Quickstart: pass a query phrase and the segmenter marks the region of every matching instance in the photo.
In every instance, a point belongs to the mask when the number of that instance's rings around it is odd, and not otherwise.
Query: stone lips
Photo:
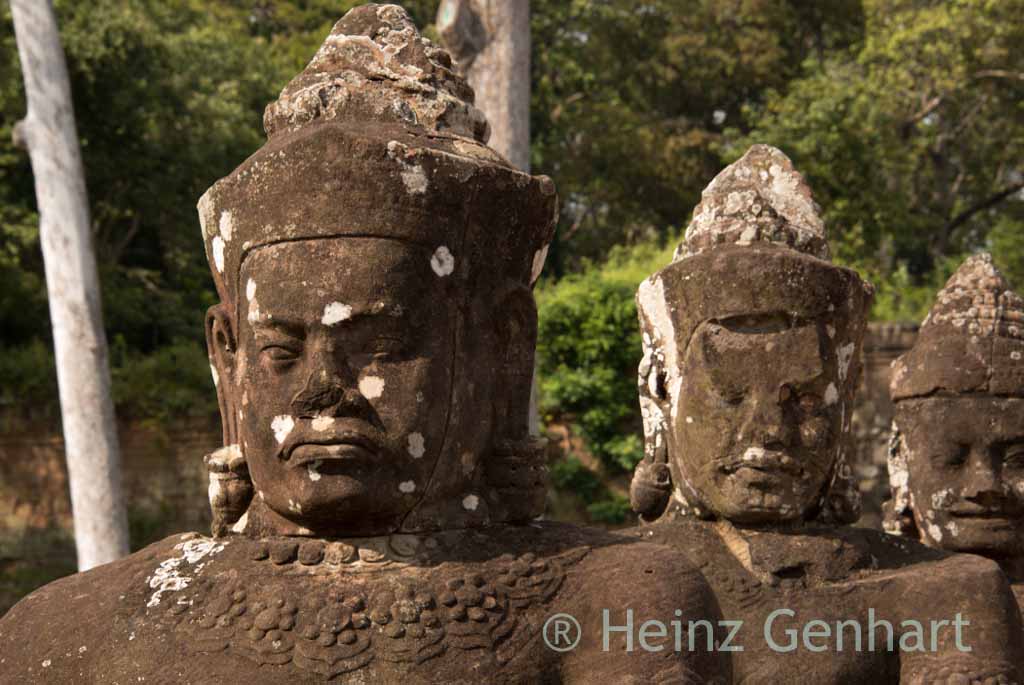
[[[893,401],[926,396],[936,393],[986,393],[994,395],[1024,397],[1024,303],[994,266],[990,254],[978,254],[967,259],[938,294],[935,305],[923,323],[913,348],[894,362],[890,390]]]
[[[282,241],[350,236],[392,238],[422,245],[431,253],[443,246],[454,259],[454,277],[462,282],[479,273],[495,284],[505,279],[531,287],[535,260],[552,238],[557,212],[557,195],[549,178],[514,171],[490,149],[477,142],[446,136],[429,136],[412,128],[377,124],[358,125],[324,121],[272,139],[263,148],[205,193],[198,206],[207,256],[222,302],[237,302],[239,268],[249,250]],[[510,226],[508,230],[494,230],[496,225]],[[296,197],[310,198],[304,203],[295,202]]]

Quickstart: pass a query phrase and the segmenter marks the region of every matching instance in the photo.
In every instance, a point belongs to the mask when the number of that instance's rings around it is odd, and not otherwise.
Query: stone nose
[[[309,372],[303,387],[293,396],[291,403],[293,414],[300,417],[310,418],[318,416],[343,416],[367,418],[371,410],[366,400],[358,390],[356,376],[347,363],[339,363],[339,355],[331,346],[320,350],[315,350],[310,356]]]
[[[987,451],[975,448],[970,451],[968,462],[968,473],[963,492],[963,496],[967,499],[988,506],[994,505],[1003,495],[1003,489],[995,461]]]
[[[759,446],[770,449],[780,446],[791,446],[792,431],[786,420],[786,411],[784,402],[777,390],[769,388],[751,390],[749,402],[750,409],[743,427],[743,435]]]

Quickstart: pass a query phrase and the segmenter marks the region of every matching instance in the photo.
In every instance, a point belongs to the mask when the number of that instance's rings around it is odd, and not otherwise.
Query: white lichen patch
[[[949,508],[949,506],[957,499],[952,489],[948,488],[944,488],[931,494],[931,502],[932,508],[940,510]]]
[[[543,269],[549,249],[550,245],[547,244],[535,253],[532,261],[531,274],[531,284],[534,284],[539,278]]]
[[[223,492],[221,482],[223,474],[212,472],[208,474],[209,485],[208,483],[208,499],[212,507],[220,507]]]
[[[215,539],[195,538],[175,545],[174,550],[180,551],[181,555],[164,560],[146,580],[148,587],[154,590],[147,603],[147,607],[154,607],[160,604],[163,593],[180,591],[188,587],[195,578],[188,574],[193,571],[197,577],[203,565],[199,563],[203,558],[217,554],[225,548],[225,543],[218,543]],[[186,565],[196,567],[189,570]],[[84,652],[86,648],[82,647],[79,651]]]
[[[469,494],[464,497],[462,501],[462,507],[468,511],[475,511],[479,504],[479,499],[477,495],[473,494]]]
[[[311,481],[316,482],[320,480],[322,476],[318,470],[321,465],[321,460],[315,460],[307,463],[307,470],[309,477]]]
[[[214,259],[214,263],[216,268],[219,273],[223,273],[224,269],[224,254],[225,242],[219,235],[213,238],[211,242],[211,248]]]
[[[247,523],[248,511],[243,513],[243,514],[236,523],[232,525],[231,530],[236,533],[244,533]]]
[[[400,166],[400,177],[408,193],[415,195],[425,194],[429,187],[429,180],[423,167],[415,161],[416,153],[397,141],[392,140],[387,144],[388,156],[397,161]],[[415,118],[410,109],[409,113]]]
[[[834,383],[830,383],[826,389],[824,395],[824,402],[827,407],[833,405],[839,400],[839,393]]]
[[[260,319],[260,309],[258,301],[253,297],[249,299],[247,319],[250,324],[256,324]]]
[[[694,423],[694,419],[690,416],[687,416],[686,419],[685,418],[687,424],[692,424]]]
[[[840,347],[837,351],[839,379],[843,383],[847,377],[855,349],[855,344],[851,342]]]
[[[333,425],[335,421],[334,417],[326,416],[317,416],[312,420],[311,425],[314,430],[319,431],[324,431],[329,429]]]
[[[376,376],[367,375],[361,378],[359,382],[359,391],[364,397],[371,400],[381,397],[384,391],[385,383],[384,379]]]
[[[933,539],[935,543],[941,542],[943,535],[941,528],[933,523],[929,521],[926,526],[928,531],[929,536]]]
[[[415,459],[421,458],[425,453],[425,443],[423,435],[417,432],[409,434],[407,449],[409,454]]]
[[[295,423],[293,417],[289,415],[279,415],[274,417],[271,423],[271,428],[274,434],[276,440],[279,444],[283,443],[294,427]]]
[[[219,375],[214,365],[211,362],[210,367],[211,375],[215,386],[219,386]]]
[[[398,487],[399,491],[405,494],[409,494],[413,493],[416,489],[416,484],[410,480],[401,482]]]
[[[425,194],[429,185],[429,181],[423,168],[419,165],[414,163],[404,165],[400,175],[407,191],[411,194]]]
[[[302,510],[301,505],[297,502],[289,498],[288,506],[289,510],[297,514],[301,514]]]
[[[352,307],[348,305],[336,301],[330,303],[325,306],[321,321],[325,326],[332,326],[343,321],[350,319],[352,315]]]
[[[233,219],[231,211],[223,211],[220,216],[219,223],[219,231],[225,242],[229,242],[232,238],[233,232]]]
[[[255,297],[257,286],[256,282],[252,278],[248,278],[246,286],[246,296],[248,300],[252,300]]]
[[[447,246],[442,245],[436,249],[431,257],[430,262],[433,271],[440,277],[445,277],[453,273],[455,264],[453,256]]]

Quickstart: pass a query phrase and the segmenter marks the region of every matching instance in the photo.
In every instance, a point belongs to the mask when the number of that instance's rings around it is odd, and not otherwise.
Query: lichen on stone
[[[486,117],[473,105],[474,93],[465,80],[453,71],[450,55],[428,39],[421,37],[407,12],[397,5],[368,5],[353,9],[334,25],[330,34],[306,68],[285,87],[277,101],[267,106],[264,116],[264,128],[271,139],[280,132],[295,130],[318,119],[394,123],[419,126],[429,131],[448,133],[486,143],[489,132]]]
[[[701,201],[695,209],[692,220],[674,257],[674,261],[699,253],[720,244],[747,244],[765,242],[781,244],[825,260],[830,259],[824,223],[807,183],[786,155],[774,147],[759,144],[753,146],[737,161],[721,171],[703,192]]]

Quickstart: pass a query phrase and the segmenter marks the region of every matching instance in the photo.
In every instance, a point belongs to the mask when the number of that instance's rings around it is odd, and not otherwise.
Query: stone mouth
[[[741,457],[722,460],[718,466],[719,471],[727,475],[737,475],[741,474],[754,475],[758,474],[775,475],[785,475],[800,477],[805,473],[805,469],[794,459],[784,451],[759,448],[748,448]]]
[[[300,467],[318,462],[325,465],[331,462],[348,461],[362,461],[373,460],[379,452],[377,444],[371,439],[363,435],[353,433],[331,438],[320,438],[297,443],[291,447],[285,457],[291,467]]]

